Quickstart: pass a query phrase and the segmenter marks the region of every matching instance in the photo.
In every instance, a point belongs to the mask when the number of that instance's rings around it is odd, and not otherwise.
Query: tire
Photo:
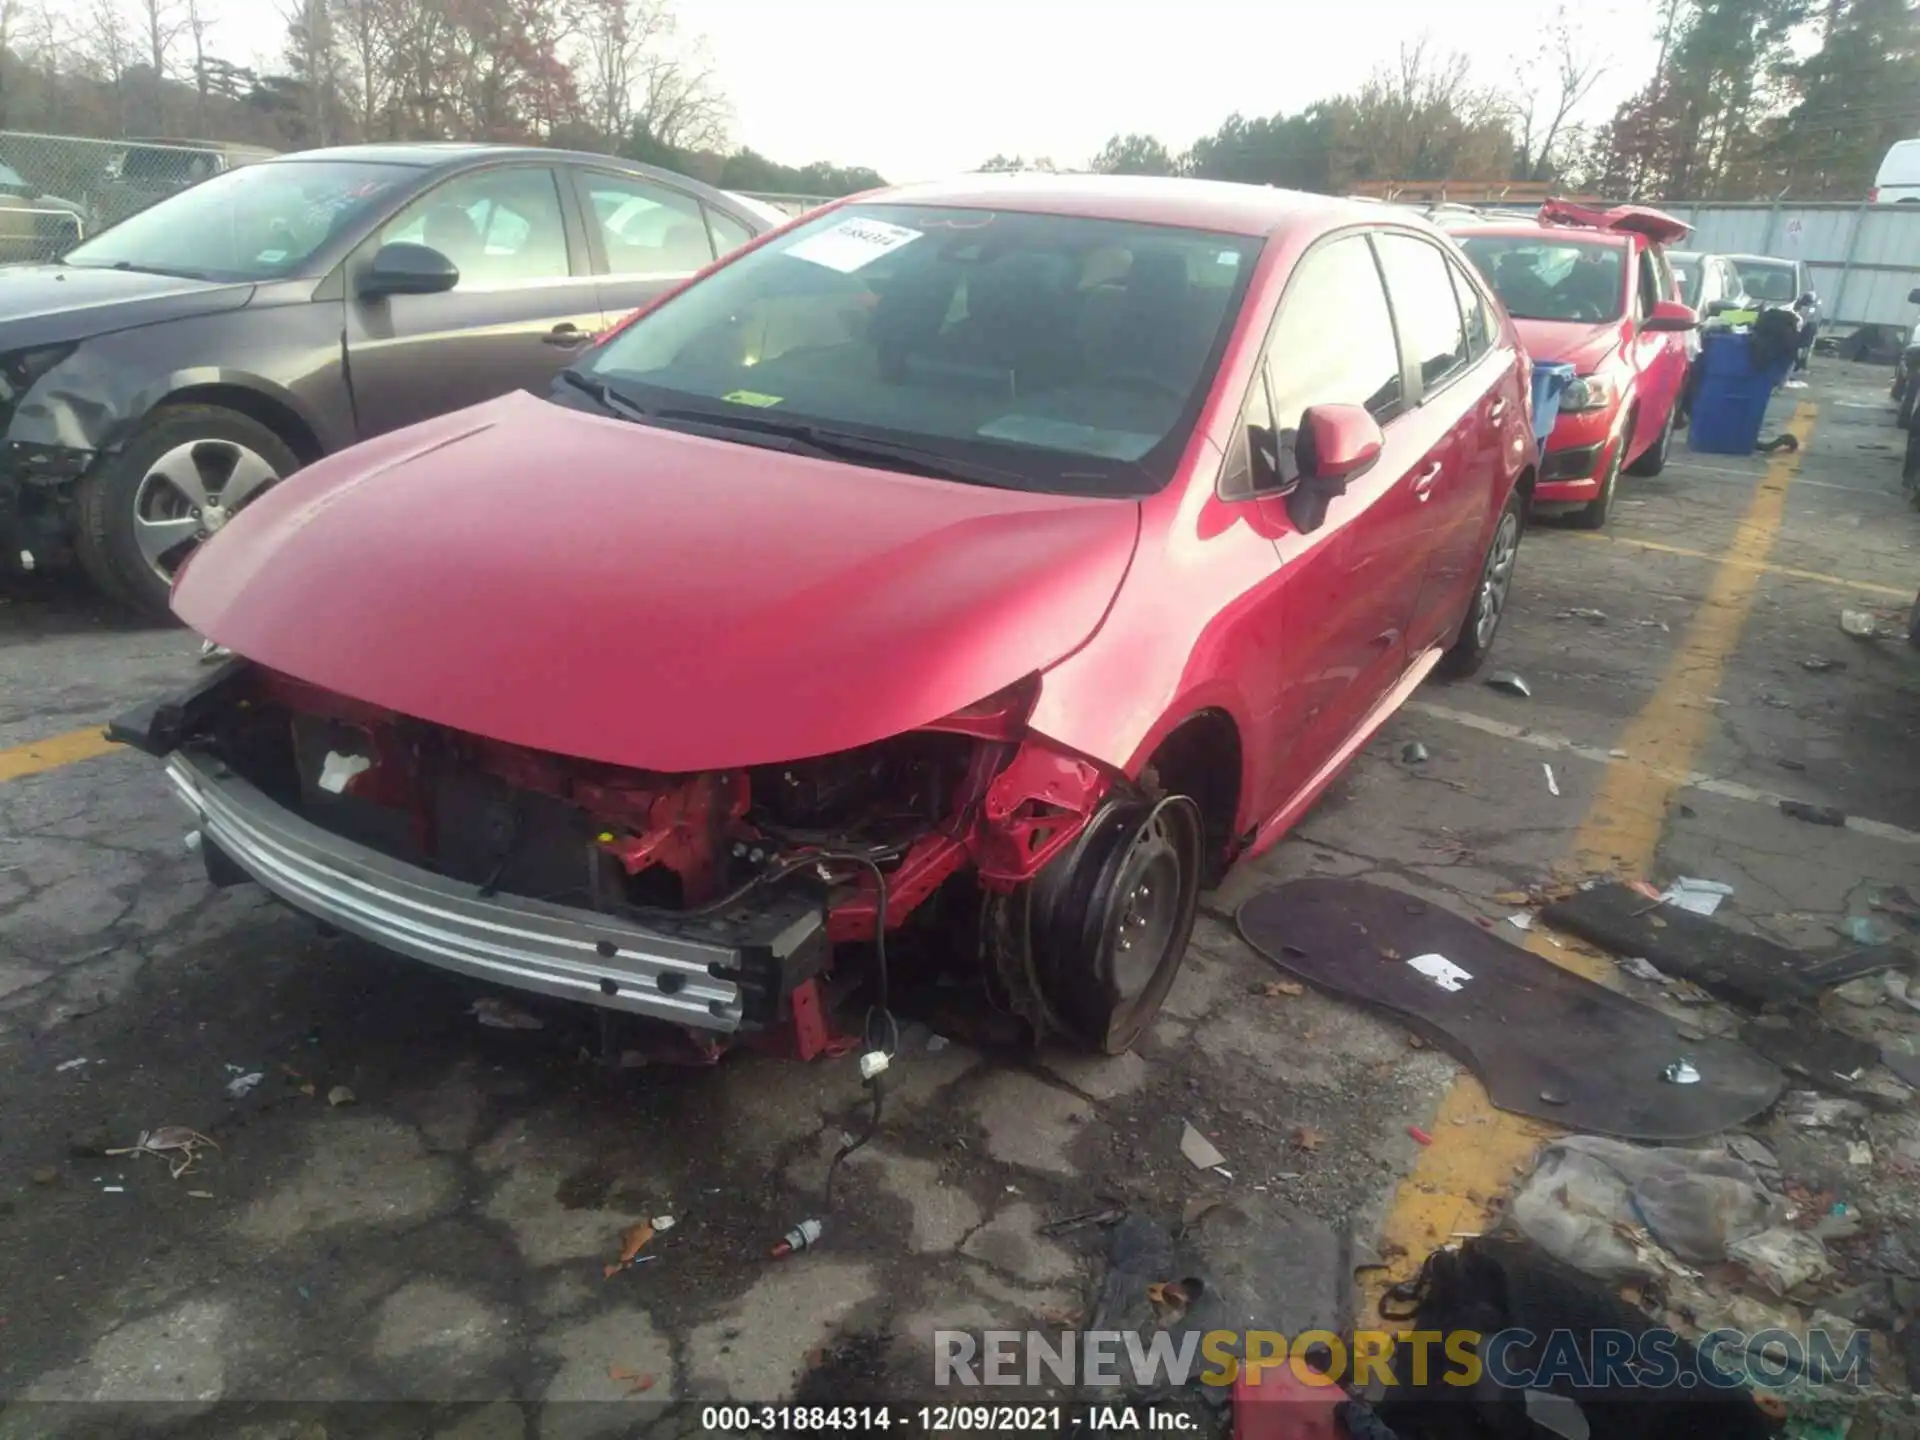
[[[1574,528],[1597,531],[1606,527],[1614,504],[1626,445],[1625,435],[1615,447],[1598,496],[1571,514],[1570,521]]]
[[[1108,803],[1077,840],[1034,879],[1006,896],[988,896],[983,926],[984,958],[993,984],[1037,1034],[1055,1033],[1091,1054],[1118,1055],[1131,1049],[1156,1016],[1183,962],[1197,909],[1202,865],[1203,829],[1199,807],[1187,796],[1170,795],[1156,801],[1133,795]]]
[[[1442,674],[1455,678],[1466,678],[1476,673],[1488,658],[1509,602],[1515,563],[1525,526],[1525,498],[1517,489],[1499,518],[1485,554],[1480,578],[1470,607],[1457,637],[1438,665]]]
[[[168,618],[171,578],[188,554],[236,512],[300,466],[297,455],[273,431],[246,415],[218,406],[182,405],[158,407],[119,450],[107,455],[79,482],[76,552],[85,572],[106,595],[151,618]]]
[[[1907,631],[1907,638],[1910,645],[1916,649],[1920,649],[1920,596],[1917,596],[1909,615]]]
[[[1896,423],[1900,428],[1909,429],[1913,428],[1916,404],[1916,399],[1920,397],[1920,386],[1910,379],[1903,393],[1899,398],[1899,406],[1896,417]]]
[[[1677,407],[1670,407],[1660,435],[1654,444],[1627,468],[1627,472],[1637,477],[1652,477],[1661,473],[1668,461],[1675,427],[1675,411]]]

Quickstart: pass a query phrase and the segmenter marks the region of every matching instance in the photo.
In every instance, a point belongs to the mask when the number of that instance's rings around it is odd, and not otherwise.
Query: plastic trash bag
[[[1542,1146],[1533,1171],[1509,1207],[1512,1220],[1526,1236],[1554,1256],[1595,1277],[1612,1280],[1646,1274],[1653,1267],[1627,1227],[1639,1227],[1682,1262],[1706,1264],[1728,1259],[1731,1246],[1785,1222],[1785,1202],[1767,1191],[1753,1167],[1725,1151],[1641,1147],[1599,1137],[1573,1136]]]

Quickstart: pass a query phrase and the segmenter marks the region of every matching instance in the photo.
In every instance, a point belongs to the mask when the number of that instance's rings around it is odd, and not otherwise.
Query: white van
[[[1899,141],[1891,147],[1882,161],[1869,201],[1875,203],[1920,203],[1920,138]]]

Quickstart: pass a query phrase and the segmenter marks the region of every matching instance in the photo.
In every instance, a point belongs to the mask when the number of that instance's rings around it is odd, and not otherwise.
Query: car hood
[[[1126,572],[1140,527],[1137,503],[1047,496],[914,477],[600,418],[518,394],[367,443],[315,464],[241,512],[185,567],[172,604],[185,623],[243,657],[348,697],[505,742],[652,771],[689,772],[788,760],[853,748],[942,718],[1065,657],[1096,630]]]
[[[1596,325],[1588,323],[1516,319],[1515,324],[1525,349],[1534,362],[1564,362],[1573,364],[1581,375],[1593,372],[1616,350],[1621,341],[1622,325],[1617,321]]]
[[[0,352],[67,342],[159,322],[239,308],[247,304],[255,288],[252,283],[226,283],[131,271],[57,264],[32,264],[0,267]]]

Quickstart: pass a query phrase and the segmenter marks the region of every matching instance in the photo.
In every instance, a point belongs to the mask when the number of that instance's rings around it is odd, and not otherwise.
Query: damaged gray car
[[[358,441],[547,381],[605,328],[771,226],[759,211],[685,177],[614,158],[502,145],[373,145],[312,151],[234,169],[165,199],[84,242],[55,262],[0,267],[0,573],[78,564],[110,598],[163,618],[173,574],[201,541],[295,468]]]

